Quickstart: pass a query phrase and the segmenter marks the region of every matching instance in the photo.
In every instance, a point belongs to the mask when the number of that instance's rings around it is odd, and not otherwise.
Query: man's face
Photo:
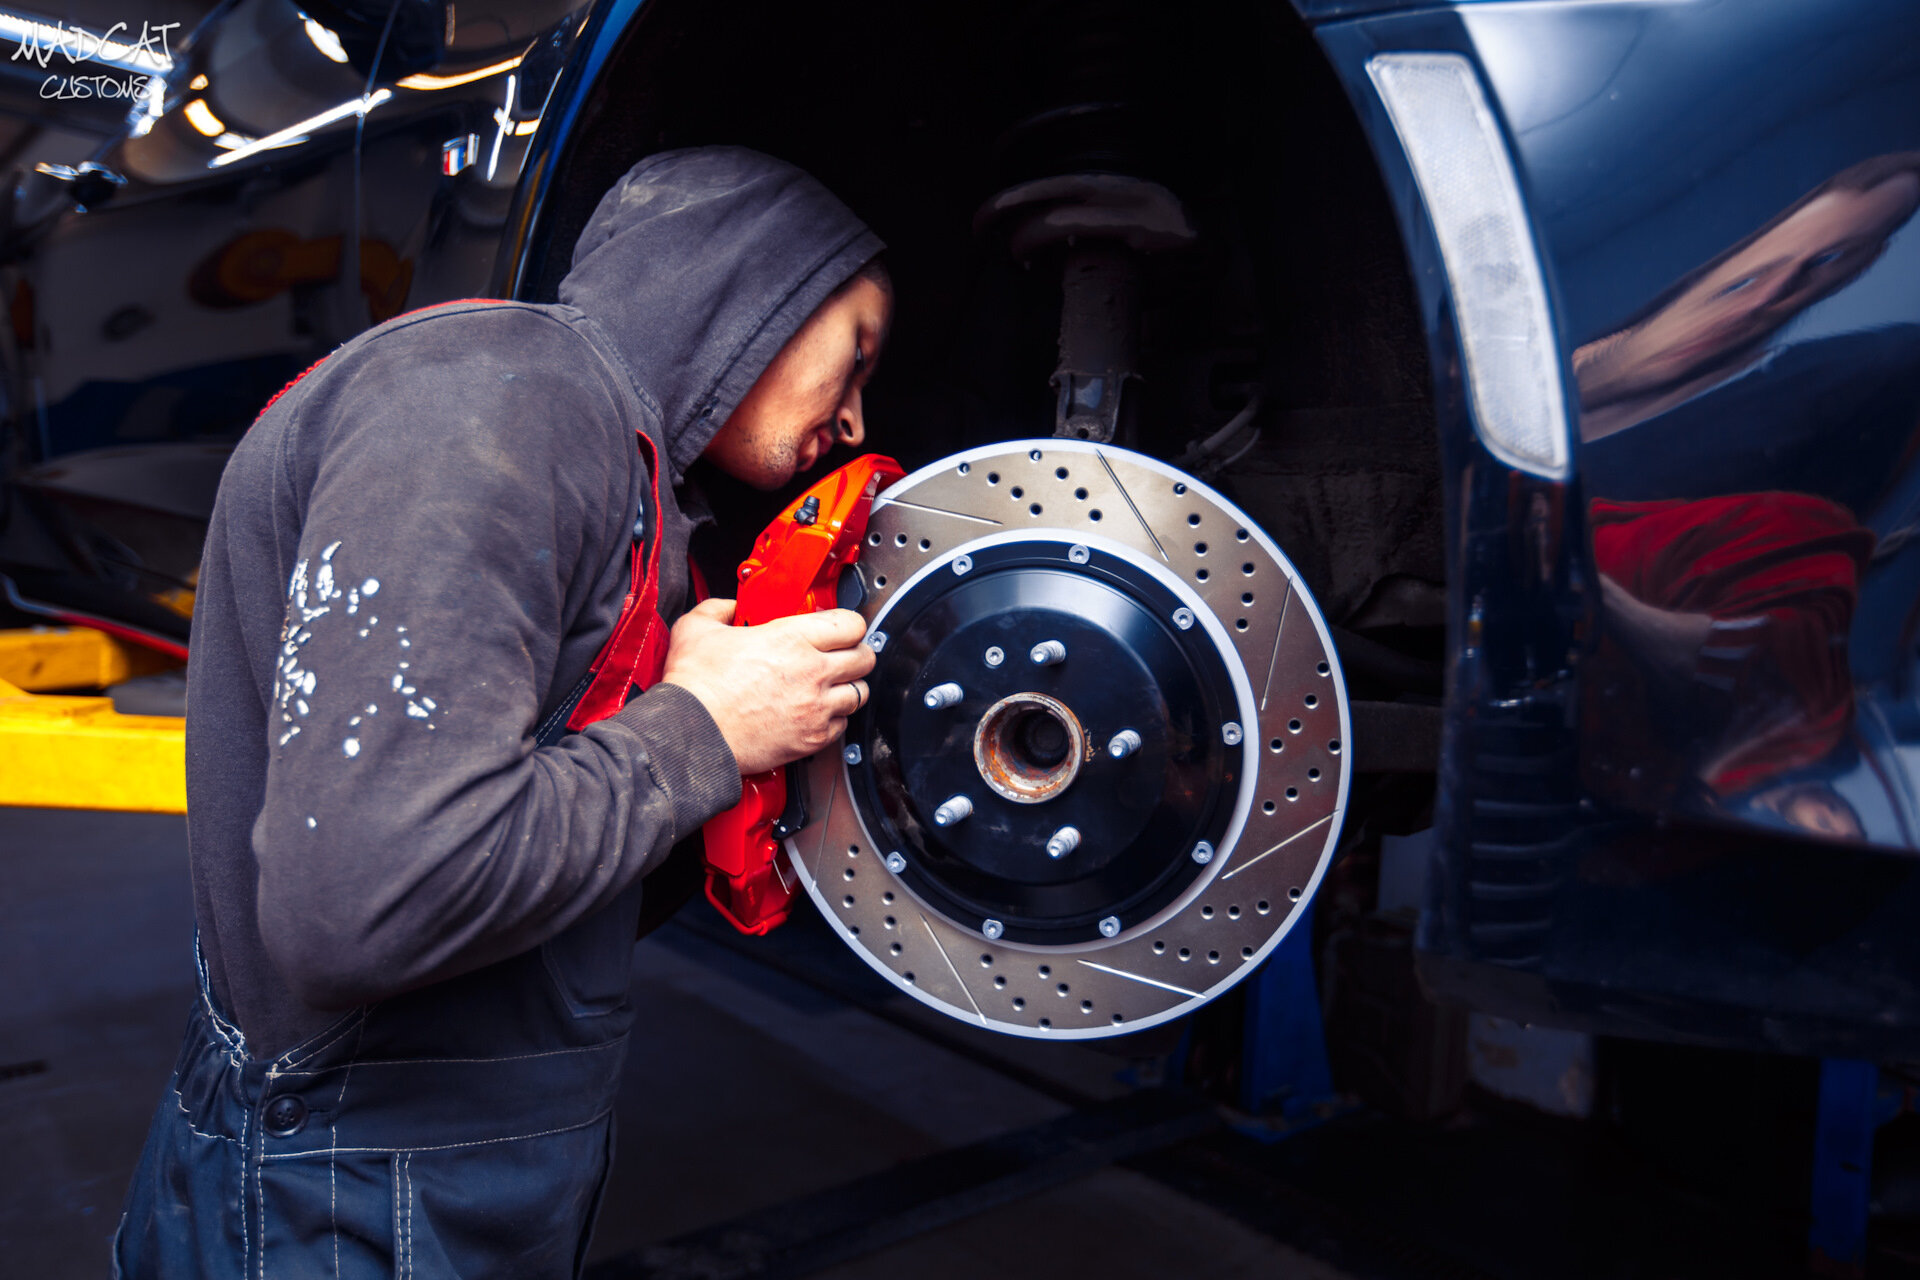
[[[727,473],[760,489],[775,489],[811,467],[837,442],[858,446],[865,436],[861,396],[877,361],[891,318],[891,296],[869,278],[857,277],[818,308],[768,366],[702,454]]]

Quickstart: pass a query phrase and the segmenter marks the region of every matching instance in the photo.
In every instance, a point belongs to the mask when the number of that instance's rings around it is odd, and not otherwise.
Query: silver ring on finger
[[[857,713],[863,709],[868,695],[867,687],[863,681],[858,680],[850,682],[850,686],[856,693],[856,705],[853,712]]]

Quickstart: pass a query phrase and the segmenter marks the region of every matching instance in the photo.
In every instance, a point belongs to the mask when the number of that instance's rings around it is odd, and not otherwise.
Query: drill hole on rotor
[[[884,927],[891,930],[897,927],[897,919],[891,915],[884,918]]]
[[[883,588],[887,585],[888,580],[885,575],[877,575],[875,579],[875,585],[876,589]]]
[[[1050,1018],[1043,1017],[1038,1020],[1038,1026],[1043,1029],[1048,1029],[1052,1026]]]
[[[1289,731],[1297,733],[1301,731],[1302,727],[1302,722],[1297,719],[1291,719],[1288,724]]]
[[[855,869],[849,868],[844,871],[844,878],[849,881],[852,881],[856,875]]]
[[[1086,500],[1089,496],[1088,491],[1084,488],[1076,488],[1074,495],[1077,500]]]
[[[980,963],[983,968],[990,968],[993,963],[993,958],[991,954],[982,954],[980,958]]]
[[[1208,544],[1204,541],[1194,544],[1194,553],[1199,556],[1205,556],[1208,552]]]
[[[1254,604],[1254,596],[1252,592],[1244,592],[1241,597],[1241,604],[1248,606]]]
[[[1235,536],[1237,541],[1244,542],[1248,540],[1250,536],[1246,529],[1242,528],[1236,530]]]
[[[876,547],[882,544],[882,535],[877,532],[868,534],[868,544]]]
[[[1123,1015],[1119,1013],[1116,1013],[1111,1016],[1111,1022],[1116,1025],[1121,1024],[1124,1020]]]
[[[1184,962],[1191,959],[1191,949],[1183,947],[1178,951],[1178,958]]]
[[[1173,486],[1173,492],[1177,495],[1184,495],[1187,491],[1187,485],[1183,482],[1176,482]],[[1194,516],[1193,522],[1197,523],[1198,518]]]
[[[1036,517],[1042,514],[1042,508],[1041,504],[1035,503],[1030,505],[1029,510],[1029,514]]]
[[[1317,706],[1317,695],[1309,694],[1304,697],[1304,705],[1310,709]]]
[[[1208,953],[1208,961],[1212,964],[1218,964],[1220,960],[1220,953],[1216,950],[1210,950]]]
[[[1197,513],[1190,513],[1187,521],[1190,527],[1198,527],[1202,521],[1201,514]]]
[[[918,549],[923,552],[929,551],[931,544],[930,539],[921,538],[918,544]]]
[[[1036,462],[1040,462],[1043,456],[1041,451],[1036,449],[1029,452],[1029,460]]]
[[[1243,946],[1241,949],[1241,955],[1243,959],[1250,959],[1254,954],[1254,948],[1250,946]]]
[[[902,944],[897,942],[890,945],[890,953],[896,956],[900,955],[903,950]]]
[[[963,475],[968,474],[971,469],[970,463],[963,462],[958,465],[958,472]]]
[[[1164,954],[1166,950],[1166,945],[1163,941],[1157,940],[1151,945],[1155,955]]]
[[[1000,478],[999,473],[990,471],[987,475],[987,482],[991,485],[998,485]]]
[[[1051,976],[1051,969],[1049,965],[1042,964],[1038,968],[1037,972],[1039,977],[1043,978],[1047,978]]]
[[[1069,472],[1067,468],[1063,467],[1057,467],[1055,473],[1057,479],[1064,480],[1069,478]]]
[[[890,891],[883,893],[883,903],[889,905],[893,903],[895,899],[894,894]]]
[[[1201,568],[1195,571],[1195,577],[1197,581],[1203,582],[1207,581],[1210,575],[1209,570],[1205,568]]]
[[[906,971],[902,976],[905,982],[913,985],[916,981],[916,974],[912,971]]]
[[[1024,494],[1024,488],[1017,485],[1010,488],[1010,496],[1015,499],[1023,498]]]
[[[1298,902],[1302,895],[1302,889],[1298,886],[1289,888],[1288,895],[1290,901]]]
[[[1091,1001],[1083,1000],[1081,1003],[1081,1010],[1083,1014],[1090,1014],[1093,1010],[1093,1005]]]
[[[1256,570],[1256,566],[1251,562],[1245,562],[1241,567],[1242,575],[1252,576]]]
[[[1329,663],[1322,661],[1317,664],[1317,673],[1322,676],[1327,676],[1330,671]]]
[[[852,908],[855,904],[855,899],[853,895],[846,895],[843,899],[843,906],[846,908]]]
[[[1236,920],[1240,918],[1241,912],[1241,908],[1237,905],[1230,905],[1227,913],[1230,920]]]
[[[1007,984],[1007,979],[1003,976],[996,976],[992,982],[996,989],[1004,989]]]
[[[1241,618],[1236,620],[1235,626],[1236,630],[1244,632],[1249,629],[1249,621],[1245,618]]]
[[[1070,994],[1070,986],[1066,983],[1060,983],[1057,988],[1058,995],[1063,998]]]
[[[1256,905],[1256,911],[1260,914],[1264,915],[1269,913],[1271,909],[1270,903],[1266,900],[1260,900]]]
[[[979,774],[997,794],[1020,803],[1039,803],[1057,795],[1073,781],[1088,753],[1083,731],[1073,713],[1056,699],[1037,693],[1018,693],[999,700],[981,719],[974,738],[974,757]]]
[[[1277,807],[1274,801],[1269,800],[1264,802],[1262,807],[1263,813],[1270,815],[1276,812]]]
[[[1298,792],[1297,788],[1289,787],[1286,792],[1286,799],[1289,801],[1294,801],[1298,799]]]
[[[1089,519],[1096,522],[1102,519],[1102,512],[1098,509],[1091,509],[1089,512]]]
[[[1012,998],[1012,1007],[1017,1011],[1025,1009],[1025,1002],[1023,998],[1017,997]]]
[[[1339,754],[1341,747],[1341,742],[1337,739],[1329,740],[1328,751],[1332,754]]]
[[[1201,909],[1201,915],[1203,919],[1211,919],[1214,914],[1214,909],[1209,905],[1203,905]]]
[[[905,533],[896,534],[895,541],[896,546],[905,547],[908,543],[910,537]]]
[[[1269,750],[1274,753],[1278,754],[1284,751],[1284,741],[1277,737],[1270,740],[1269,745]]]
[[[1318,781],[1321,776],[1321,772],[1317,767],[1309,769],[1307,776],[1310,781]]]

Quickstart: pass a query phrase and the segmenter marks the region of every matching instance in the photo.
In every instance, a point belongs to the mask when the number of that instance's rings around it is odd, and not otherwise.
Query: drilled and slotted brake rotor
[[[907,993],[955,1017],[1010,1034],[1074,1039],[1127,1033],[1188,1012],[1250,973],[1303,913],[1335,848],[1348,789],[1348,707],[1338,663],[1319,611],[1280,549],[1218,493],[1158,461],[1114,447],[1048,439],[1000,444],[954,456],[904,478],[876,501],[859,565],[877,664],[869,706],[851,720],[843,746],[808,763],[811,824],[787,842],[790,859],[823,913],[862,958]]]

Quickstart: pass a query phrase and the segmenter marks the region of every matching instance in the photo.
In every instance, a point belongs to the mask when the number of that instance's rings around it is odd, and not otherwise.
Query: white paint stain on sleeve
[[[360,740],[356,737],[349,737],[343,741],[343,751],[345,756],[350,759],[356,757],[360,751]]]

